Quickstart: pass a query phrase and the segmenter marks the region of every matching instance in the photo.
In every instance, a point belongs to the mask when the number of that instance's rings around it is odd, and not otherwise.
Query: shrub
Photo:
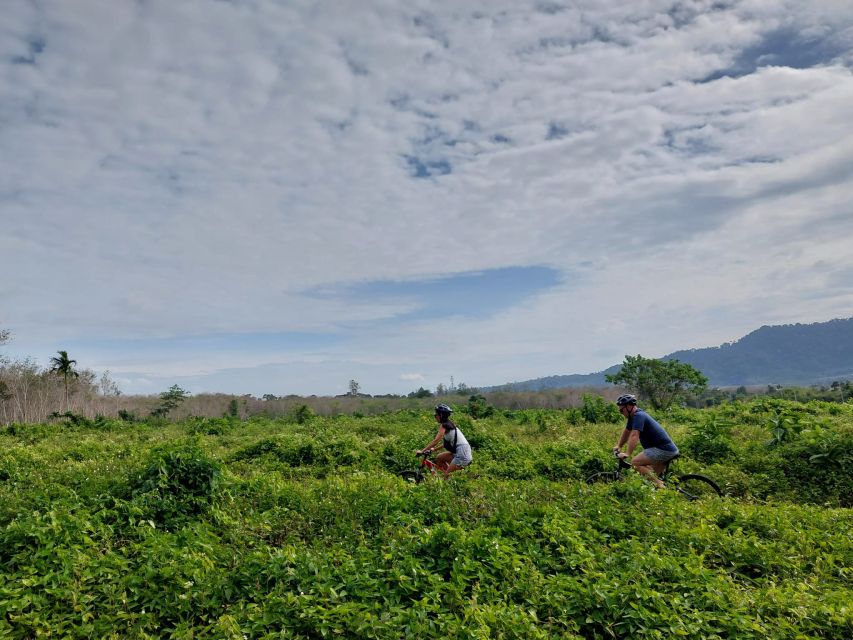
[[[188,432],[193,435],[223,435],[232,431],[235,423],[235,419],[231,417],[225,418],[208,418],[194,417],[187,420]]]
[[[137,415],[134,412],[123,409],[118,411],[118,416],[122,421],[129,422],[136,422],[138,419]]]
[[[485,397],[478,394],[474,394],[469,397],[468,403],[466,409],[468,413],[472,418],[479,419],[490,417],[495,413],[494,407],[488,404]]]
[[[579,410],[584,420],[590,423],[614,423],[620,421],[620,415],[618,409],[615,404],[606,402],[603,397],[597,395],[585,394],[582,397],[582,405]]]
[[[313,466],[323,471],[331,467],[348,466],[363,462],[367,456],[367,452],[359,441],[352,436],[332,437],[322,435],[314,438],[303,438],[288,436],[265,439],[239,450],[232,456],[232,460],[249,460],[267,457],[291,467],[304,467]]]
[[[816,428],[803,432],[797,440],[780,447],[781,462],[782,469],[788,481],[802,498],[809,502],[822,503],[830,502],[842,507],[853,507],[853,452],[849,449],[850,434],[826,429]]]
[[[298,424],[306,424],[317,415],[312,408],[305,404],[302,404],[293,411],[291,415],[292,420]]]
[[[721,461],[733,455],[733,449],[730,435],[733,424],[721,418],[714,417],[704,423],[691,425],[688,429],[689,434],[680,447],[684,453],[696,459],[709,464]]]
[[[145,469],[131,476],[129,484],[132,497],[142,504],[144,512],[153,520],[159,524],[170,526],[184,517],[196,516],[207,511],[220,484],[222,473],[219,465],[208,458],[196,444],[189,443],[175,446],[165,446],[153,452]]]

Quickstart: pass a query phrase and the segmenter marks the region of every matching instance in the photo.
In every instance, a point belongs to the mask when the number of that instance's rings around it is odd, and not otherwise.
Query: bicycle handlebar
[[[619,468],[625,469],[632,468],[632,465],[624,459],[619,456],[618,452],[614,452],[613,456],[617,459],[619,466]]]

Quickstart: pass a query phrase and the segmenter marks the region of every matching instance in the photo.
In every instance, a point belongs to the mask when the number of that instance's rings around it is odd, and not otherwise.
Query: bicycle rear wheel
[[[417,484],[422,482],[426,478],[420,471],[412,470],[408,470],[400,473],[400,475],[405,481],[413,484]]]
[[[712,499],[722,497],[722,492],[717,484],[709,478],[698,474],[686,474],[676,478],[673,485],[676,490],[690,500],[699,500]]]
[[[587,478],[586,481],[587,484],[605,483],[610,483],[616,481],[620,479],[620,473],[607,471],[605,472],[599,472],[592,475]]]

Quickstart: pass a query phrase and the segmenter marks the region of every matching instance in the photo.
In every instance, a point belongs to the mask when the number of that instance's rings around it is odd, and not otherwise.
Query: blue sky
[[[770,0],[658,0],[636,3],[578,0],[570,2],[364,0],[355,11],[333,2],[294,0],[41,3],[15,0],[5,3],[0,40],[0,326],[14,335],[2,355],[46,362],[63,348],[85,368],[111,372],[125,393],[156,393],[177,383],[194,392],[337,394],[356,378],[366,393],[400,393],[454,381],[486,386],[541,376],[602,370],[634,352],[650,356],[734,340],[759,326],[853,316],[853,209],[853,3]]]

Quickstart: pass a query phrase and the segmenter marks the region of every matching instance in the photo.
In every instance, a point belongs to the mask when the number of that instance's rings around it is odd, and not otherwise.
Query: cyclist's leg
[[[665,486],[659,477],[664,471],[666,466],[666,462],[658,462],[648,457],[644,451],[632,458],[631,463],[637,471],[649,479],[656,487],[661,488]]]
[[[443,451],[436,456],[435,461],[437,467],[446,473],[448,472],[448,466],[453,458],[453,454],[447,451]]]
[[[451,462],[450,464],[449,462],[445,472],[448,476],[452,472],[460,470],[465,468],[464,467],[453,463]]]
[[[461,470],[471,463],[472,457],[470,446],[466,445],[460,445],[456,453],[454,453],[449,461],[445,472],[446,476],[455,471]]]

